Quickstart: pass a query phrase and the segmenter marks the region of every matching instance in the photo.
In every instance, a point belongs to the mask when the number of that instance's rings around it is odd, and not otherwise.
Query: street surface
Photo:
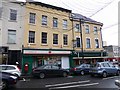
[[[81,76],[76,76],[60,77],[49,77],[44,79],[32,78],[27,78],[19,81],[16,86],[15,88],[11,88],[11,90],[28,89],[33,90],[43,90],[41,89],[46,90],[56,90],[54,89],[61,90],[65,90],[63,89],[67,90],[69,89],[70,90],[80,90],[84,89],[83,90],[87,89],[96,90],[118,90],[116,85],[114,83],[116,79],[120,79],[120,76],[111,76],[106,78],[96,77],[92,77],[89,75],[82,76],[80,75]]]

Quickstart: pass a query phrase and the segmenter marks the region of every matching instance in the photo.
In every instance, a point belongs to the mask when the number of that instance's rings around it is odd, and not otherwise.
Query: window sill
[[[7,20],[10,22],[18,22],[15,20]]]
[[[69,30],[67,28],[63,28],[63,30]]]
[[[28,43],[28,45],[36,45],[36,43]]]
[[[9,44],[17,44],[15,43],[6,43]]]
[[[63,47],[68,47],[68,45],[63,45]]]
[[[58,29],[58,27],[53,27],[53,29]]]
[[[41,44],[41,46],[48,46],[48,44]]]
[[[48,26],[46,25],[41,25],[41,27],[48,28]]]
[[[53,46],[58,47],[60,46],[57,44],[53,44]]]
[[[29,25],[36,26],[36,24],[30,23],[29,24]]]

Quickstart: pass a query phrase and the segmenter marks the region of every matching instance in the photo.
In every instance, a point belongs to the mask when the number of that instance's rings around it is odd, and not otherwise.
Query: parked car
[[[2,72],[6,72],[16,75],[18,77],[22,76],[21,75],[21,72],[19,68],[15,65],[0,65],[0,69]]]
[[[115,80],[115,85],[119,87],[117,88],[120,90],[120,80]]]
[[[47,76],[61,76],[66,77],[69,73],[69,71],[65,69],[61,69],[59,66],[51,64],[47,64],[49,65],[44,65],[33,69],[32,74],[34,77],[38,77],[42,79],[46,77]]]
[[[10,73],[5,72],[1,72],[0,70],[0,90],[2,89],[6,89],[10,86],[12,86],[16,84],[18,80],[17,78],[18,77]]]
[[[88,74],[90,69],[90,64],[82,64],[80,65],[79,65],[75,67],[70,69],[70,73],[73,74],[82,74],[80,75]]]
[[[95,66],[91,68],[90,72],[91,76],[97,75],[101,75],[103,77],[107,77],[109,75],[120,75],[120,68],[115,67],[114,65],[109,62],[98,62],[94,65]]]

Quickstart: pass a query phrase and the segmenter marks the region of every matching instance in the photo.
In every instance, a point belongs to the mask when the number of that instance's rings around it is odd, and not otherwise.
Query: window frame
[[[58,45],[58,34],[53,34],[53,45]],[[55,36],[54,37],[54,35],[55,35]]]
[[[94,26],[94,34],[98,34],[98,30],[96,29],[98,29],[97,26]]]
[[[29,15],[29,23],[31,24],[35,24],[36,22],[36,13],[30,12]]]
[[[16,44],[16,30],[8,29],[8,42],[7,40],[8,44]],[[12,36],[12,41],[11,39]]]
[[[68,45],[68,35],[67,34],[63,34],[63,45]]]
[[[58,18],[53,17],[53,28],[57,28],[58,26]]]
[[[47,44],[47,32],[42,32],[41,35],[41,43],[43,44]],[[42,34],[46,34],[46,38],[45,35]],[[44,39],[43,37],[44,35]]]
[[[65,19],[63,19],[63,29],[67,29],[68,25],[68,21]]]
[[[81,48],[81,38],[80,37],[76,37],[76,46],[77,48]],[[79,39],[79,40],[78,39]],[[79,41],[79,42],[78,41]]]
[[[13,9],[10,9],[10,19],[9,17],[10,21],[17,21],[17,10]]]
[[[76,23],[75,26],[75,32],[80,32],[80,24]]]
[[[90,33],[90,29],[89,25],[85,25],[85,33],[88,34]]]
[[[86,38],[86,48],[91,48],[91,39],[90,38]],[[89,44],[88,42],[89,39]]]
[[[99,48],[99,39],[95,38],[95,44],[95,48]],[[97,39],[98,41],[97,43],[96,41]]]
[[[28,43],[35,43],[35,31],[29,31],[29,36],[28,36]],[[32,32],[30,33],[30,32]],[[31,33],[32,33],[32,34]],[[31,35],[30,35],[31,34]]]
[[[42,21],[41,22],[42,26],[47,26],[47,16],[46,15],[42,15]]]

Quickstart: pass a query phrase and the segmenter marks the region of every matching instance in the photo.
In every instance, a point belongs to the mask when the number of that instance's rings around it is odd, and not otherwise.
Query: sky
[[[99,22],[103,23],[102,32],[103,41],[106,41],[107,43],[107,45],[118,45],[118,3],[120,0],[36,0],[34,1],[39,1],[44,3],[56,6],[61,7],[72,10],[73,13],[78,13],[88,17]],[[24,0],[17,0],[20,1],[26,1]]]

